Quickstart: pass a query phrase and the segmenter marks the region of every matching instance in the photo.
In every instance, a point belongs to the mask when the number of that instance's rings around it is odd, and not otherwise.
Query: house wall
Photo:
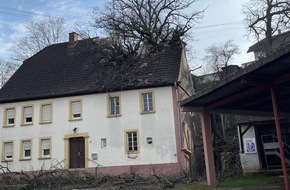
[[[178,142],[180,153],[180,160],[181,166],[184,171],[188,171],[192,175],[198,174],[197,168],[203,164],[196,160],[202,160],[200,157],[201,153],[197,146],[201,147],[200,137],[200,133],[199,128],[194,122],[195,113],[184,112],[180,112],[180,107],[178,104],[177,108],[179,113],[179,124],[178,128],[179,128],[178,134],[180,134],[180,137],[177,142]],[[176,88],[176,98],[181,101],[191,96],[194,92],[194,88],[192,78],[190,73],[190,69],[187,63],[185,48],[184,47],[181,59],[180,69],[178,81],[179,82]]]
[[[242,139],[244,150],[240,150],[240,157],[242,166],[244,173],[245,174],[250,173],[254,173],[259,171],[261,167],[260,164],[259,155],[257,149],[257,145],[255,132],[255,128],[254,126],[250,126],[250,127],[247,131],[243,136],[243,139]],[[248,153],[245,151],[246,145],[244,140],[246,139],[250,139],[254,140],[255,144],[256,144],[255,149],[256,149],[255,153]],[[242,132],[245,131],[248,126],[247,125],[245,126],[241,126],[241,130]],[[241,140],[239,139],[240,141],[238,142],[241,142]],[[240,134],[239,137],[240,138]]]
[[[139,170],[146,165],[150,165],[152,170],[156,167],[167,169],[171,173],[170,168],[177,172],[179,168],[177,164],[176,127],[174,119],[174,110],[173,102],[176,101],[173,97],[172,92],[172,87],[162,87],[152,89],[134,90],[111,93],[109,95],[120,95],[121,109],[121,116],[117,117],[107,117],[107,99],[108,93],[87,95],[81,96],[50,99],[22,102],[2,104],[0,108],[0,123],[3,123],[4,116],[4,111],[6,107],[16,107],[16,121],[14,127],[1,127],[1,141],[14,141],[13,161],[1,163],[8,166],[11,171],[29,171],[34,170],[58,168],[67,166],[68,140],[71,137],[78,136],[85,137],[87,143],[86,147],[87,151],[86,166],[103,168],[104,172],[120,173],[125,172],[130,170],[129,166],[140,166]],[[125,151],[125,131],[133,129],[139,132],[139,139],[140,151],[136,159],[129,158]],[[140,114],[140,105],[139,96],[141,91],[151,91],[154,93],[156,113]],[[39,148],[39,137],[51,137],[52,145],[52,159],[38,160]],[[82,120],[78,121],[69,121],[69,100],[81,99],[82,103]],[[53,103],[53,120],[51,124],[39,124],[40,114],[40,103]],[[28,161],[19,161],[20,144],[20,140],[29,138],[32,139],[32,159]],[[21,110],[23,105],[34,105],[34,121],[33,125],[27,126],[20,126],[21,122]],[[107,147],[101,149],[101,138],[106,138],[107,143]],[[146,137],[152,137],[153,143],[148,145]],[[97,160],[92,159],[92,153],[97,153]],[[73,128],[77,128],[77,133],[73,132]],[[111,166],[117,166],[115,170]],[[1,154],[3,146],[1,146]]]

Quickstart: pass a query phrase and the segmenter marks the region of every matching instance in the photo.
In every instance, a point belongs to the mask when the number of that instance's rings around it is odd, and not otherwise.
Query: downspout
[[[182,136],[181,121],[180,107],[179,96],[178,85],[178,81],[176,81],[174,82],[176,94],[176,98],[178,109],[177,113],[178,121],[178,128],[180,143],[180,147],[182,151],[183,148],[183,140]]]

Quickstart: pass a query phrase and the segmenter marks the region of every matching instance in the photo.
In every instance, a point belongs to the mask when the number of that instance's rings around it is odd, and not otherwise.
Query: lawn
[[[245,177],[232,177],[218,182],[218,187],[244,187],[259,186],[278,185],[283,185],[283,177],[279,176],[249,176]],[[175,189],[178,190],[211,190],[215,188],[211,188],[204,183],[193,183],[189,184],[177,185]]]

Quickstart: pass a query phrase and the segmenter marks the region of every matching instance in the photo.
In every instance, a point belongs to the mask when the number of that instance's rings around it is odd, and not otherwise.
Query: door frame
[[[88,152],[88,141],[89,137],[88,133],[74,133],[72,134],[65,134],[63,140],[64,138],[64,162],[65,168],[69,168],[69,156],[70,150],[69,146],[70,142],[70,139],[73,138],[83,137],[84,138],[84,142],[85,150],[84,148],[85,154],[85,168],[88,168],[88,159],[89,161]]]

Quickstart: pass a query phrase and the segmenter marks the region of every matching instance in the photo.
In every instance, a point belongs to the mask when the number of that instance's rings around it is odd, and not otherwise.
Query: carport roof
[[[236,73],[233,73],[225,79],[218,82],[214,83],[207,88],[197,93],[181,102],[184,111],[197,111],[201,110],[216,111],[240,114],[238,113],[246,114],[244,113],[251,114],[258,113],[258,115],[264,115],[261,113],[273,113],[270,88],[272,86],[275,90],[278,108],[279,112],[290,113],[290,47],[288,47],[280,50],[268,57],[257,61]]]

